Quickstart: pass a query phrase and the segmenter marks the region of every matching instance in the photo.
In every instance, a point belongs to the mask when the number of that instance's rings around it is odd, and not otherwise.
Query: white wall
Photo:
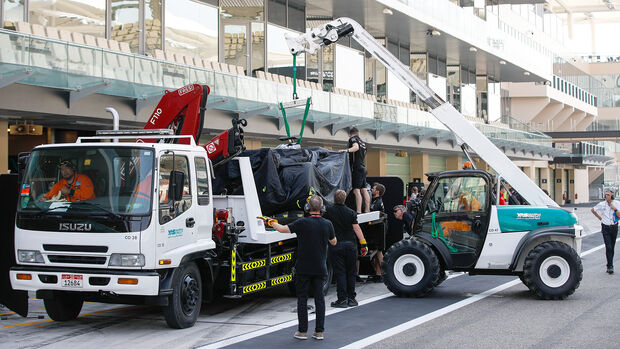
[[[428,73],[427,83],[430,88],[440,97],[445,101],[447,100],[446,78],[430,73]]]
[[[335,82],[336,87],[352,91],[363,93],[364,91],[364,54],[359,51],[346,47],[340,45],[336,45],[335,52],[335,67],[336,71]]]
[[[387,98],[390,99],[397,100],[403,102],[410,102],[410,92],[409,88],[398,79],[392,72],[388,70],[387,83]]]
[[[574,169],[574,191],[573,195],[577,193],[578,197],[573,203],[584,203],[589,202],[589,190],[588,169]]]
[[[475,84],[461,84],[461,110],[463,115],[474,117],[477,115],[477,108],[476,93]]]

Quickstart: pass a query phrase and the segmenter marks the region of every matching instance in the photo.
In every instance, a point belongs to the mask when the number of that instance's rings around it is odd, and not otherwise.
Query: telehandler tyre
[[[393,245],[386,253],[381,267],[384,282],[388,289],[396,295],[403,297],[421,297],[430,293],[439,280],[440,272],[440,266],[439,261],[433,250],[425,244],[413,238],[411,239],[403,240]]]
[[[579,286],[583,272],[583,266],[580,258],[574,249],[564,243],[556,241],[549,241],[540,244],[528,253],[524,265],[523,282],[532,292],[542,299],[553,300],[564,299],[573,293]]]

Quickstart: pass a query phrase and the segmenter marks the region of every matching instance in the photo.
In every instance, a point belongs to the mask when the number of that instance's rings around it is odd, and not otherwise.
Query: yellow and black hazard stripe
[[[231,255],[231,280],[232,282],[236,281],[236,249],[233,249]]]
[[[242,264],[242,270],[245,271],[258,268],[265,267],[266,265],[266,261],[264,258],[263,260],[259,260],[246,263]]]
[[[242,293],[245,294],[246,294],[258,291],[266,288],[267,287],[267,283],[266,281],[262,281],[260,282],[245,286],[242,289]]]
[[[292,258],[292,253],[288,253],[280,255],[271,257],[270,262],[271,265],[291,260]]]
[[[292,274],[288,274],[290,275],[286,275],[275,278],[270,280],[270,283],[272,287],[278,285],[284,284],[292,281]]]

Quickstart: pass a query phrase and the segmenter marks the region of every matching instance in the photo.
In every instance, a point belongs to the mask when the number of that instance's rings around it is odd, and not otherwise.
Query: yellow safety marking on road
[[[245,286],[244,286],[242,290],[243,294],[244,294],[257,291],[263,289],[267,287],[266,285],[266,281],[262,281],[257,283]]]
[[[286,275],[275,278],[271,280],[271,285],[272,287],[278,285],[290,282],[292,281],[292,274],[288,275]]]
[[[236,250],[234,249],[232,250],[231,261],[231,281],[236,281]]]
[[[270,263],[273,264],[282,263],[280,262],[288,261],[292,259],[292,253],[288,253],[286,254],[280,255],[272,257],[271,258]]]
[[[94,312],[79,315],[78,317],[82,317],[91,315],[95,315],[104,313],[113,312],[123,311],[133,309],[139,308],[142,306],[129,306],[131,307],[118,308],[105,310]],[[2,327],[0,327],[0,329],[4,329],[9,328],[21,326],[35,326],[39,327],[39,325],[38,324],[51,322],[55,320],[45,320],[15,324]]]
[[[264,260],[259,260],[246,263],[245,262],[242,266],[242,270],[244,271],[258,268],[263,267],[266,265],[266,261],[263,259]]]

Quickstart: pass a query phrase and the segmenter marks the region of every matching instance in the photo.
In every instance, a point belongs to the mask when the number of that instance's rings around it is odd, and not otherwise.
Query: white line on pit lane
[[[295,319],[278,324],[269,327],[226,339],[207,345],[198,347],[195,349],[206,349],[219,348],[237,343],[257,337],[277,331],[281,329],[297,325],[299,320]],[[393,296],[392,292],[387,293],[359,301],[360,306],[381,300],[388,297]],[[353,309],[354,307],[349,308],[342,308],[327,310],[326,312],[326,316]],[[465,273],[459,272],[449,274],[448,279],[449,279],[463,275]],[[315,320],[316,316],[314,313],[313,315],[309,315],[309,321]]]
[[[341,349],[345,349],[362,348],[413,328],[424,323],[451,312],[483,299],[494,294],[521,283],[521,281],[517,279],[506,283],[499,286],[445,307],[392,328],[341,347]],[[583,257],[595,252],[605,247],[603,244],[584,252],[579,256]],[[619,237],[616,241],[620,241]]]
[[[470,297],[464,300],[445,307],[405,323],[350,344],[342,348],[361,348],[375,343],[383,339],[390,337],[424,323],[438,317],[483,299],[496,293],[522,282],[518,279],[506,283],[484,292]],[[277,324],[269,327],[219,341],[208,345],[197,347],[197,349],[211,349],[224,347],[267,334],[286,328],[297,325],[297,319]],[[394,295],[390,292],[385,294],[379,295],[359,302],[360,306],[381,300]],[[327,316],[354,308],[342,308],[325,311]],[[604,248],[603,244],[580,254],[582,257]],[[464,275],[463,272],[449,274],[448,279]],[[309,321],[315,320],[316,315],[309,315]],[[617,241],[620,241],[619,237]]]

